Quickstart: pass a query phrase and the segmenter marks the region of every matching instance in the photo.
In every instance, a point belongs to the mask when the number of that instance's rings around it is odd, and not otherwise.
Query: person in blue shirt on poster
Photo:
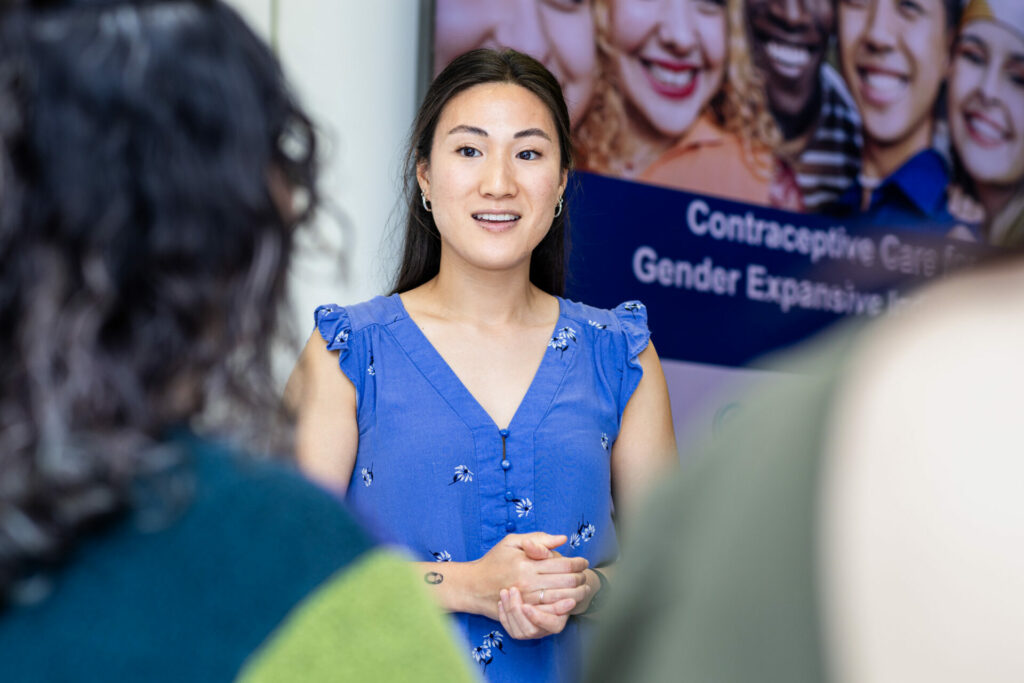
[[[298,412],[298,460],[310,475],[343,496],[354,511],[386,540],[406,546],[443,609],[455,614],[471,655],[489,681],[568,681],[576,676],[582,616],[604,599],[618,553],[615,525],[629,515],[650,482],[677,462],[667,388],[649,333],[643,303],[627,302],[610,311],[562,299],[565,284],[567,209],[563,196],[573,160],[569,116],[557,81],[537,60],[514,51],[476,50],[454,59],[431,84],[414,123],[407,157],[405,198],[408,214],[402,262],[392,294],[352,306],[322,306],[315,312],[315,327],[286,391],[286,399]]]
[[[838,45],[843,74],[858,108],[863,124],[862,168],[856,180],[832,208],[836,214],[860,214],[860,221],[879,228],[897,228],[944,236],[948,234],[975,239],[976,229],[968,229],[952,216],[947,207],[947,187],[951,178],[947,162],[933,146],[936,130],[936,109],[944,86],[960,12],[959,0],[916,0],[910,3],[893,0],[838,0]]]

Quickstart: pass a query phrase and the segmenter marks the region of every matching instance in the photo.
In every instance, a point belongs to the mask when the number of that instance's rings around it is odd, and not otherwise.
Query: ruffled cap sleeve
[[[642,351],[648,346],[650,339],[650,331],[648,327],[647,309],[645,305],[638,301],[627,301],[616,307],[613,312],[620,325],[625,341],[625,357],[623,361],[623,372],[618,411],[620,420],[627,403],[642,379],[643,370],[637,358]]]
[[[326,343],[328,350],[339,351],[343,354],[347,354],[349,350],[349,339],[351,332],[351,326],[348,315],[344,308],[333,304],[318,306],[314,313],[315,324],[319,333]]]
[[[317,330],[326,343],[328,351],[337,351],[339,355],[338,360],[340,368],[354,385],[361,400],[364,390],[367,361],[362,357],[367,355],[366,342],[359,334],[354,333],[349,313],[346,308],[333,304],[316,307],[314,314],[315,325]]]

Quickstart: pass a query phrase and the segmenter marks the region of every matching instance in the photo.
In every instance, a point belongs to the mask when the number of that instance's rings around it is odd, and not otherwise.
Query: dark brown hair
[[[561,169],[568,171],[573,167],[573,157],[569,115],[559,84],[552,74],[538,61],[524,54],[511,50],[499,51],[479,49],[464,54],[453,60],[432,82],[422,102],[413,125],[405,158],[404,192],[407,215],[402,258],[392,293],[408,291],[428,281],[437,274],[440,266],[441,242],[432,215],[422,205],[416,175],[417,164],[424,162],[429,163],[435,130],[445,106],[458,94],[474,86],[489,83],[510,83],[523,87],[539,98],[549,110],[557,130]],[[553,295],[564,294],[568,245],[568,211],[564,210],[553,221],[549,231],[533,252],[530,267],[530,280],[535,286]]]
[[[231,8],[219,0],[28,0],[0,10],[0,257],[0,563],[0,600],[17,579],[41,566],[59,563],[87,530],[132,509],[131,483],[160,463],[152,457],[172,427],[201,414],[210,396],[259,422],[277,406],[269,359],[296,225],[309,217],[316,204],[315,131],[289,90],[274,55]],[[306,199],[304,210],[285,210],[276,190]]]

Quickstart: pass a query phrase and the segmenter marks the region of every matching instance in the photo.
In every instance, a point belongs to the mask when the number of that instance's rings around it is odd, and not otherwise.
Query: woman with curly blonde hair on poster
[[[602,70],[590,111],[577,132],[576,141],[583,169],[737,200],[800,210],[800,196],[791,173],[771,155],[781,138],[765,102],[761,81],[750,60],[740,0],[596,0],[594,8],[599,60]]]

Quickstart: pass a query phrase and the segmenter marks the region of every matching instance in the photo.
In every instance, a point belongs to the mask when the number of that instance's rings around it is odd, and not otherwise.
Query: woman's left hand
[[[514,639],[535,639],[562,632],[576,603],[573,599],[561,599],[554,603],[546,604],[542,607],[526,604],[520,591],[515,587],[501,590],[498,608],[499,621],[504,629]]]

